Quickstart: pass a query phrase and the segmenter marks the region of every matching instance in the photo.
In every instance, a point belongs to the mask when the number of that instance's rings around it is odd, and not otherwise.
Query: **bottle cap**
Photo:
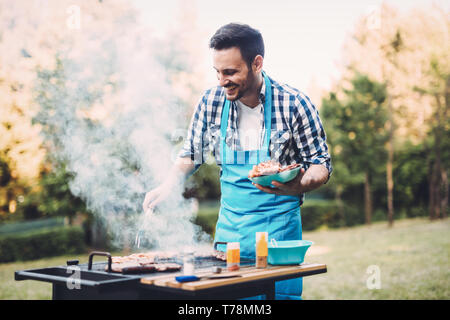
[[[240,243],[238,242],[230,242],[228,243],[227,244],[227,250],[241,249],[240,248]]]
[[[268,240],[268,232],[256,232],[256,241],[261,240],[269,241]]]

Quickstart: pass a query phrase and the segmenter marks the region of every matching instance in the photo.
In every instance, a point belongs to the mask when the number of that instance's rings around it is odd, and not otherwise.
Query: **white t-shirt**
[[[236,101],[237,109],[237,127],[241,150],[255,150],[260,148],[261,140],[261,135],[262,127],[261,129],[262,113],[261,115],[262,104],[261,103],[257,106],[253,108],[247,106],[238,100]]]

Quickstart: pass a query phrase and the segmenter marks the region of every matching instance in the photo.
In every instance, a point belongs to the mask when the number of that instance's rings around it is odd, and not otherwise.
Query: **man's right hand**
[[[177,189],[177,184],[182,183],[183,179],[194,170],[194,163],[190,159],[186,158],[178,158],[170,172],[166,181],[158,187],[146,193],[145,198],[143,204],[143,211],[146,212],[150,209],[150,210],[154,210],[157,205],[164,201],[168,199],[172,192]]]
[[[154,210],[157,205],[167,199],[170,194],[170,192],[171,186],[167,185],[168,184],[164,184],[146,193],[145,198],[143,204],[143,211],[146,212],[150,209],[150,210]]]

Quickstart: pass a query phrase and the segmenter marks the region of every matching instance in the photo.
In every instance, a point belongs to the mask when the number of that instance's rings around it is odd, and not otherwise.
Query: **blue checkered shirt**
[[[306,170],[311,164],[322,164],[327,168],[330,176],[332,171],[331,161],[326,142],[326,136],[317,110],[308,97],[300,91],[285,84],[280,84],[270,78],[272,89],[272,119],[271,138],[269,148],[271,159],[278,161],[281,165],[288,165],[294,163],[301,163]],[[206,91],[199,102],[191,120],[186,140],[182,149],[179,154],[180,157],[190,157],[194,162],[196,170],[207,159],[209,154],[213,154],[217,164],[221,165],[220,132],[221,117],[225,99],[225,92],[223,87],[217,86]],[[238,109],[234,101],[230,106],[226,138],[227,145],[233,150],[241,150],[237,127],[237,115]],[[264,115],[265,83],[264,80],[260,93],[260,99],[263,105],[261,109],[261,144],[264,136]]]

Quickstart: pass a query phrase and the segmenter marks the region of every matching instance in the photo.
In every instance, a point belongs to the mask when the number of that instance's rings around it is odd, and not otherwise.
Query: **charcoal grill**
[[[173,294],[159,290],[153,290],[147,286],[140,285],[141,278],[151,276],[157,277],[167,275],[182,275],[181,271],[171,272],[146,272],[129,274],[115,273],[110,271],[112,262],[110,253],[104,252],[92,252],[89,256],[88,264],[79,264],[79,260],[68,260],[66,266],[59,266],[27,270],[15,271],[15,280],[34,280],[52,283],[52,297],[54,300],[67,299],[174,299]],[[200,256],[195,258],[194,264],[196,270],[207,270],[214,267],[226,268],[226,262],[218,259],[213,256]],[[178,256],[169,258],[157,259],[156,262],[161,263],[177,263],[182,265],[182,259]],[[103,256],[107,258],[107,262],[93,262],[93,256]],[[241,260],[241,265],[251,265],[255,261],[248,259]]]
[[[275,296],[275,282],[283,280],[312,275],[326,272],[326,265],[314,264],[293,267],[289,270],[285,269],[281,271],[268,268],[257,273],[262,275],[246,280],[245,276],[239,283],[217,283],[221,280],[215,280],[217,285],[203,289],[201,281],[180,286],[173,282],[175,277],[183,273],[179,271],[173,272],[147,272],[128,274],[110,272],[112,260],[110,254],[105,252],[94,252],[89,255],[88,264],[81,264],[76,260],[67,261],[67,265],[29,270],[15,271],[15,280],[34,280],[52,283],[52,299],[57,300],[84,300],[88,299],[101,300],[153,299],[157,300],[190,299],[236,299],[264,294],[271,301]],[[210,273],[213,267],[226,268],[226,262],[218,259],[213,256],[197,256],[194,261],[196,272],[201,273]],[[248,273],[256,274],[254,265],[255,260],[241,258],[241,273]],[[155,262],[181,263],[181,257],[176,257],[161,259]],[[95,255],[105,256],[108,261],[92,263]]]

